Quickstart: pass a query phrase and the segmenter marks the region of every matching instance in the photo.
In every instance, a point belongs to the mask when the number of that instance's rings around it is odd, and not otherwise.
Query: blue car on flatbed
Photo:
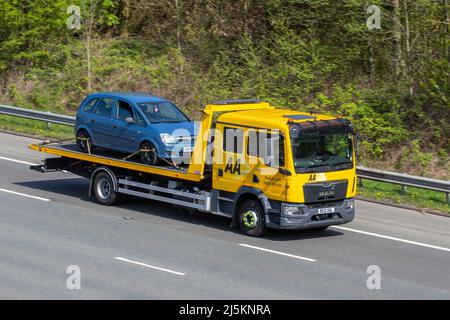
[[[75,133],[78,147],[83,152],[90,152],[96,147],[104,148],[130,154],[139,154],[141,162],[145,164],[154,165],[161,159],[179,163],[188,161],[193,149],[195,135],[193,122],[178,108],[171,102],[165,99],[147,94],[110,92],[112,93],[97,93],[91,94],[81,103],[76,116]]]

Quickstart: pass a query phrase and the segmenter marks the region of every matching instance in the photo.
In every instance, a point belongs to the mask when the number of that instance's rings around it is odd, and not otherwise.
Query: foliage
[[[280,107],[344,115],[353,121],[364,139],[360,146],[361,160],[366,165],[373,163],[415,173],[449,177],[450,132],[448,8],[443,1],[407,0],[371,1],[353,0],[92,0],[0,0],[0,92],[3,101],[26,107],[72,113],[88,91],[88,82],[94,91],[122,90],[151,92],[172,99],[192,113],[207,101],[236,98],[257,98],[269,100]],[[368,4],[379,5],[382,11],[381,30],[369,30],[366,25]],[[72,4],[80,5],[83,25],[80,30],[67,29],[67,7]],[[87,28],[92,21],[92,34]]]

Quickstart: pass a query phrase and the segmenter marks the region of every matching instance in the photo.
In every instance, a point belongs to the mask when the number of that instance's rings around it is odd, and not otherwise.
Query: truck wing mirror
[[[292,175],[291,171],[288,170],[284,168],[279,168],[279,173],[284,175],[287,176],[292,176]]]

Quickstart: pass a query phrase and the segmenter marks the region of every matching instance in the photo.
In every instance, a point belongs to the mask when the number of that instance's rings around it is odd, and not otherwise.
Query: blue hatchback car
[[[194,123],[180,110],[171,102],[162,98],[145,94],[131,93],[95,93],[88,96],[81,104],[77,112],[75,132],[78,147],[83,152],[90,152],[95,146],[131,154],[135,153],[139,155],[142,163],[152,165],[157,164],[158,160],[163,159],[178,163],[189,161],[193,148],[195,136]]]

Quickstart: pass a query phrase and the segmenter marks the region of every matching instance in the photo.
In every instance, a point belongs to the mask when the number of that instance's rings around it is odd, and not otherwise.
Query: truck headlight
[[[300,207],[296,206],[284,206],[283,209],[284,214],[287,215],[303,214],[303,210]]]
[[[347,202],[345,206],[345,210],[350,210],[354,208],[354,201],[350,201],[348,202]]]
[[[175,137],[169,134],[165,133],[161,133],[160,136],[163,143],[168,144],[172,144],[176,143],[176,141]]]

